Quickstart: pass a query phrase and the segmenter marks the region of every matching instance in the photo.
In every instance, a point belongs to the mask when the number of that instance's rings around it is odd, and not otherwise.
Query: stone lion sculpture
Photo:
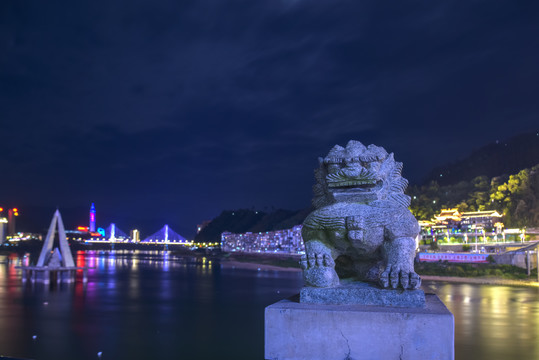
[[[419,232],[418,222],[408,209],[410,198],[403,193],[408,183],[401,175],[402,163],[395,161],[393,153],[388,154],[384,148],[373,145],[365,146],[360,142],[351,140],[345,148],[336,145],[325,158],[319,158],[320,166],[315,172],[316,183],[313,188],[314,196],[312,203],[315,209],[304,221],[302,233],[306,248],[305,255],[300,259],[306,285],[317,287],[333,287],[339,285],[339,277],[356,277],[363,281],[376,282],[384,288],[418,289],[422,280],[414,271],[414,260],[416,245],[415,239]]]

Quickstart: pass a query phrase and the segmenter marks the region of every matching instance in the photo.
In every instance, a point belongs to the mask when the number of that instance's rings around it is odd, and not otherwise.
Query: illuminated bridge
[[[182,236],[170,229],[168,225],[166,225],[155,233],[141,241],[146,243],[169,244],[167,243],[175,244],[173,243],[180,244],[188,244],[189,242]]]
[[[93,236],[90,238],[84,242],[104,243],[125,242],[131,241],[130,240],[126,233],[120,229],[112,222],[106,229],[98,228],[96,233],[89,233]],[[83,227],[79,227],[79,229],[84,229]]]
[[[113,223],[111,223],[107,229],[105,231],[105,237],[106,237],[108,241],[124,241],[128,239],[128,237],[125,232],[124,232],[120,229]]]

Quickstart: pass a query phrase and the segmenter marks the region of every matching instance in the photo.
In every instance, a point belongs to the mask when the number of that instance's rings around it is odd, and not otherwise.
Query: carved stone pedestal
[[[339,286],[329,288],[303,287],[300,292],[300,303],[321,304],[346,305],[368,305],[398,307],[425,307],[425,295],[422,289],[410,290],[405,290],[382,289],[374,285],[365,282],[341,280]]]
[[[425,359],[454,360],[454,317],[435,294],[425,294],[425,307],[406,308],[400,307],[353,305],[331,305],[307,304],[289,300],[283,300],[265,308],[265,358],[273,360],[292,360],[371,359],[375,360],[382,359],[410,360]]]

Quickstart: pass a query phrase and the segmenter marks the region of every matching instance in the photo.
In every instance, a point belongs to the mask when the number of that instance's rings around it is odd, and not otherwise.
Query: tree
[[[412,198],[410,209],[417,218],[423,220],[430,220],[443,208],[456,208],[461,212],[487,210],[497,210],[505,215],[504,222],[507,227],[539,226],[539,164],[529,169],[524,169],[515,174],[498,176],[491,179],[485,176],[479,176],[468,182],[462,181],[456,184],[440,186],[435,180],[422,186],[411,186],[407,192]]]

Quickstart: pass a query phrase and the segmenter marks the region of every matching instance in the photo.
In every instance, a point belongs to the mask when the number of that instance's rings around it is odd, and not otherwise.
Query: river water
[[[0,257],[0,355],[41,360],[115,359],[263,359],[264,335],[264,307],[298,292],[302,285],[301,272],[249,269],[226,265],[204,258],[177,257],[163,252],[119,251],[115,252],[77,252],[76,258],[77,265],[90,267],[87,285],[79,281],[72,285],[50,286],[21,282],[20,271],[14,267],[27,259]],[[455,316],[455,342],[457,359],[539,359],[539,288],[425,282],[424,289],[428,292],[435,292]]]

